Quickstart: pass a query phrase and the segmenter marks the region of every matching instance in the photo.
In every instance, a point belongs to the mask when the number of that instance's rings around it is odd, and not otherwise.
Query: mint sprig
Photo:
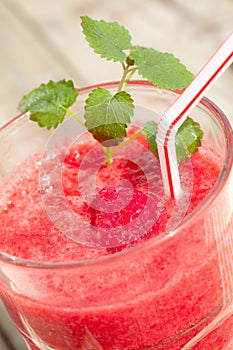
[[[95,52],[105,59],[120,63],[123,69],[122,76],[118,88],[118,92],[113,95],[107,90],[103,88],[92,89],[85,103],[84,122],[67,108],[76,101],[78,94],[72,81],[61,80],[55,83],[51,81],[47,84],[42,84],[21,99],[19,108],[22,113],[28,113],[31,120],[36,121],[41,127],[56,128],[63,120],[67,112],[71,115],[91,133],[95,139],[104,144],[102,148],[106,155],[106,163],[110,165],[113,154],[120,148],[143,133],[146,134],[146,140],[150,145],[150,151],[157,153],[156,137],[157,125],[154,121],[147,122],[142,129],[127,139],[127,127],[130,123],[134,110],[133,98],[125,91],[127,84],[136,71],[141,76],[160,88],[173,89],[183,89],[189,84],[193,77],[192,73],[188,71],[182,63],[170,53],[163,53],[151,48],[132,45],[131,36],[126,28],[115,22],[107,22],[103,20],[95,20],[87,16],[81,16],[81,25],[86,39]],[[176,139],[177,157],[180,163],[200,147],[203,134],[198,123],[194,122],[191,118],[187,118],[179,130]]]
[[[133,114],[134,107],[133,100],[130,95],[126,92],[122,91],[112,95],[109,91],[104,88],[97,88],[92,91],[86,101],[85,110],[84,116],[86,120],[85,124],[87,128],[99,142],[110,141],[108,145],[116,144],[123,139],[121,138],[127,135],[126,130],[127,126],[130,122],[130,119]]]
[[[67,112],[67,108],[73,104],[76,100],[78,95],[78,91],[74,88],[74,84],[71,80],[67,81],[61,80],[57,82],[50,81],[46,84],[42,84],[37,88],[33,90],[28,94],[23,97],[19,104],[19,110],[23,113],[29,113],[30,119],[33,121],[37,122],[40,127],[47,127],[47,129],[56,128],[63,121],[65,116]]]

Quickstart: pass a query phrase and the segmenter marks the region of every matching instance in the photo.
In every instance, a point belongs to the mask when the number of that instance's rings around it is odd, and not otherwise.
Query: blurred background
[[[192,1],[180,0],[31,0],[0,0],[0,126],[17,114],[17,105],[22,96],[42,82],[46,82],[50,79],[57,80],[63,78],[72,79],[77,87],[108,81],[118,80],[121,75],[121,68],[120,64],[103,61],[90,49],[83,36],[80,25],[80,15],[88,15],[96,19],[104,19],[108,21],[117,21],[124,25],[132,35],[134,44],[143,45],[174,53],[193,73],[197,73],[221,43],[230,33],[233,29],[233,0],[198,0]],[[233,67],[231,66],[221,77],[207,94],[225,113],[233,123],[233,110],[232,106],[233,90]],[[23,350],[24,346],[11,322],[6,315],[4,309],[0,307],[0,350],[12,349]]]
[[[42,82],[46,82],[50,79],[57,80],[63,78],[70,78],[74,80],[76,86],[80,87],[91,84],[119,79],[121,74],[121,66],[117,63],[106,62],[93,53],[85,41],[80,25],[80,15],[89,15],[96,19],[105,19],[109,21],[118,21],[128,28],[133,38],[133,43],[153,47],[159,50],[173,52],[192,72],[197,73],[202,66],[233,29],[233,0],[197,0],[193,1],[181,0],[120,0],[114,1],[102,0],[0,0],[0,45],[1,49],[0,58],[0,125],[16,115],[19,99],[30,90]],[[231,100],[233,96],[233,68],[230,67],[207,94],[218,104],[233,121],[233,113]]]

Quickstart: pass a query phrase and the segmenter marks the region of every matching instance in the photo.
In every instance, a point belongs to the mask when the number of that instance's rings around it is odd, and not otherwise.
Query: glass
[[[221,159],[221,173],[213,190],[199,206],[172,231],[125,251],[86,262],[49,264],[25,261],[1,252],[0,257],[0,295],[9,313],[25,340],[30,350],[86,350],[90,349],[119,350],[145,350],[164,349],[168,350],[209,349],[231,349],[233,345],[232,331],[233,325],[233,235],[233,204],[232,200],[233,186],[233,139],[231,127],[223,113],[208,99],[204,98],[190,115],[200,123],[203,130],[205,142],[216,150]],[[53,131],[47,131],[28,121],[26,116],[19,116],[5,126],[0,131],[0,172],[1,182],[5,181],[13,170],[33,153],[43,150],[51,138]],[[178,92],[162,91],[147,83],[138,81],[128,84],[128,90],[133,96],[136,105],[161,115],[175,99]],[[92,87],[87,87],[81,90],[74,111],[82,111],[84,102]],[[117,82],[102,85],[114,92],[117,88]],[[149,121],[152,116],[148,113]]]

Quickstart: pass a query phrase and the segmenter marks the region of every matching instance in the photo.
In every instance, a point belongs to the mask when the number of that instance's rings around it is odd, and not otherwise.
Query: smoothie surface
[[[3,252],[20,258],[37,262],[46,262],[57,263],[90,260],[126,249],[166,232],[172,216],[175,203],[164,198],[159,164],[156,157],[154,161],[155,166],[151,167],[149,161],[152,152],[141,150],[135,152],[135,143],[127,145],[119,158],[114,159],[110,166],[101,165],[98,170],[96,177],[93,177],[93,164],[98,162],[99,150],[95,142],[88,139],[84,142],[79,143],[67,150],[59,150],[59,154],[45,160],[44,154],[37,154],[23,163],[7,180],[0,189],[0,224],[1,230],[0,247]],[[53,193],[53,204],[59,211],[60,203],[60,198],[55,196],[58,176],[62,176],[62,189],[69,208],[75,215],[79,215],[82,222],[93,225],[97,235],[102,228],[106,229],[114,227],[123,228],[140,215],[149,196],[151,203],[149,210],[148,219],[152,218],[154,211],[156,217],[150,228],[143,233],[126,242],[114,243],[112,249],[108,247],[104,248],[83,244],[72,239],[68,236],[51,220],[46,210],[46,203],[41,199],[48,194]],[[220,173],[220,168],[216,156],[212,150],[202,147],[199,151],[193,154],[190,159],[179,166],[183,183],[191,194],[184,202],[180,217],[174,220],[176,224],[197,207],[213,188]],[[83,198],[80,188],[91,189],[94,178],[96,191],[107,205],[112,205],[110,212],[100,211],[97,206],[91,207],[96,197],[92,196],[91,202]],[[122,192],[118,193],[117,185],[122,179],[129,181],[132,187],[133,195],[127,206],[121,210],[114,209],[115,201],[120,196],[127,196],[127,189],[123,188]],[[143,136],[136,141],[145,148],[147,147]],[[41,174],[41,167],[42,161],[46,170],[46,174]],[[81,167],[83,176],[78,176]],[[139,221],[140,226],[146,224]],[[91,153],[91,157],[87,157]]]

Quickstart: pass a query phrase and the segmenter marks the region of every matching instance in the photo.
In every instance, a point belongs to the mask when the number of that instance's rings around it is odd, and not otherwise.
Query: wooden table
[[[57,80],[64,77],[73,79],[77,87],[111,80],[118,80],[121,72],[119,64],[102,61],[99,57],[95,55],[84,40],[80,27],[80,15],[88,15],[97,19],[102,18],[111,21],[119,21],[128,28],[133,38],[133,43],[153,47],[162,51],[171,51],[191,70],[196,73],[219,45],[232,30],[233,18],[233,0],[197,0],[193,1],[179,0],[120,0],[116,1],[102,0],[8,0],[0,0],[0,45],[1,49],[0,60],[0,126],[17,114],[17,105],[20,98],[32,88],[49,79]],[[233,70],[231,66],[223,75],[207,95],[215,101],[223,110],[233,123],[232,93],[233,89]],[[0,350],[24,350],[25,347],[17,332],[2,307],[0,313]]]

